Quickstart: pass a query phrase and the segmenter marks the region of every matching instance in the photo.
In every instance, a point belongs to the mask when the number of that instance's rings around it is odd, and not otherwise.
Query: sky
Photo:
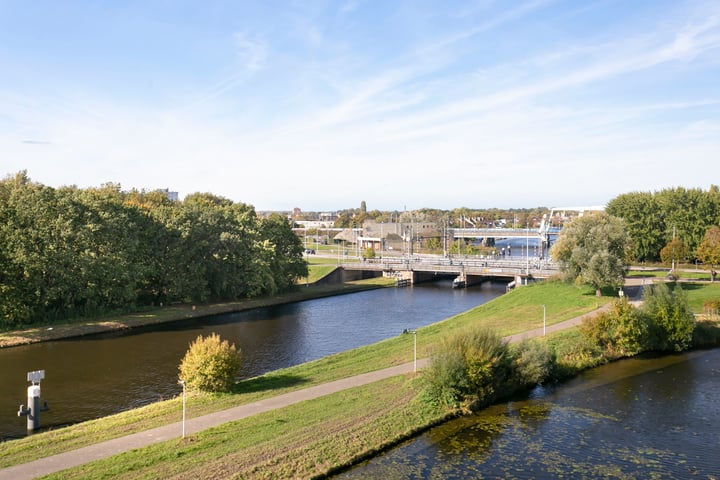
[[[181,196],[204,191],[265,210],[327,211],[361,207],[383,210],[602,205],[623,193],[679,187],[707,189],[720,181],[720,5],[717,0],[465,0],[300,0],[296,1],[132,0],[105,2],[66,0],[0,0],[0,178],[25,170],[33,181],[50,186],[96,187],[111,181],[125,190],[170,189]]]

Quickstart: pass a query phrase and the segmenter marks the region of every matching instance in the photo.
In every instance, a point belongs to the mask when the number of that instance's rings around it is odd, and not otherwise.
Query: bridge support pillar
[[[392,270],[394,271],[384,271],[383,276],[387,277],[391,277],[404,283],[414,284],[416,280],[414,272],[409,270],[402,270],[398,271]]]

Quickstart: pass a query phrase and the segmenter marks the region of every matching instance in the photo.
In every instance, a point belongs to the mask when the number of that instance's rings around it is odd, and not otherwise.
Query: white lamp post
[[[412,333],[414,337],[414,358],[413,362],[414,368],[413,370],[416,374],[417,370],[417,331],[414,329],[406,329],[402,332],[405,333]]]
[[[529,221],[526,221],[526,253],[526,275],[529,276]],[[527,283],[527,276],[526,278],[526,285]]]

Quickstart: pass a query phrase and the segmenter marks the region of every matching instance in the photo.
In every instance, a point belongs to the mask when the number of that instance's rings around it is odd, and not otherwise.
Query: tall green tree
[[[659,205],[651,193],[641,192],[633,192],[620,195],[609,202],[606,208],[606,212],[611,215],[622,218],[625,222],[626,229],[632,240],[631,254],[634,259],[640,261],[651,261],[659,259],[659,253],[665,242],[663,214]]]
[[[237,299],[245,296],[248,292],[246,287],[252,282],[250,259],[253,254],[252,230],[240,223],[242,206],[234,206],[230,200],[208,194],[191,194],[179,205],[175,215],[171,220],[178,231],[182,240],[177,246],[176,255],[184,260],[180,273],[184,280],[179,286],[179,294],[196,302],[205,302],[218,299]],[[252,224],[255,218],[253,212],[248,214],[248,221]]]
[[[294,285],[297,279],[307,276],[308,271],[306,262],[303,258],[303,245],[300,239],[292,230],[290,222],[280,214],[273,214],[259,222],[260,237],[267,242],[264,246],[270,254],[266,267],[272,275],[272,288],[268,289],[266,293],[274,293],[279,290],[286,290]]]
[[[630,241],[622,220],[602,212],[595,212],[575,219],[565,225],[550,252],[552,258],[560,264],[561,269],[568,280],[590,285],[596,289],[596,294],[600,297],[602,288],[609,287],[617,289],[623,285],[625,267]]]
[[[657,200],[663,212],[666,236],[670,239],[676,234],[689,248],[690,252],[694,253],[701,241],[707,228],[715,223],[720,206],[714,203],[713,196],[699,189],[687,189],[679,187],[672,189],[666,189],[656,193]]]

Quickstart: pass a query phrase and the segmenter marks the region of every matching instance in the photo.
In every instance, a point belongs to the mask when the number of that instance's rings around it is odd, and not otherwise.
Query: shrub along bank
[[[704,325],[702,330],[696,333],[696,321],[686,294],[678,283],[672,290],[665,284],[647,285],[644,290],[644,303],[638,308],[629,303],[626,298],[615,299],[610,308],[584,321],[578,330],[580,334],[558,358],[559,349],[551,344],[534,340],[511,346],[496,334],[482,327],[475,326],[443,339],[424,376],[426,386],[423,394],[426,400],[433,405],[472,411],[533,386],[576,374],[578,370],[623,357],[632,356],[646,351],[667,352],[679,352],[692,347],[694,338],[697,344],[707,344],[711,333],[718,330]]]

